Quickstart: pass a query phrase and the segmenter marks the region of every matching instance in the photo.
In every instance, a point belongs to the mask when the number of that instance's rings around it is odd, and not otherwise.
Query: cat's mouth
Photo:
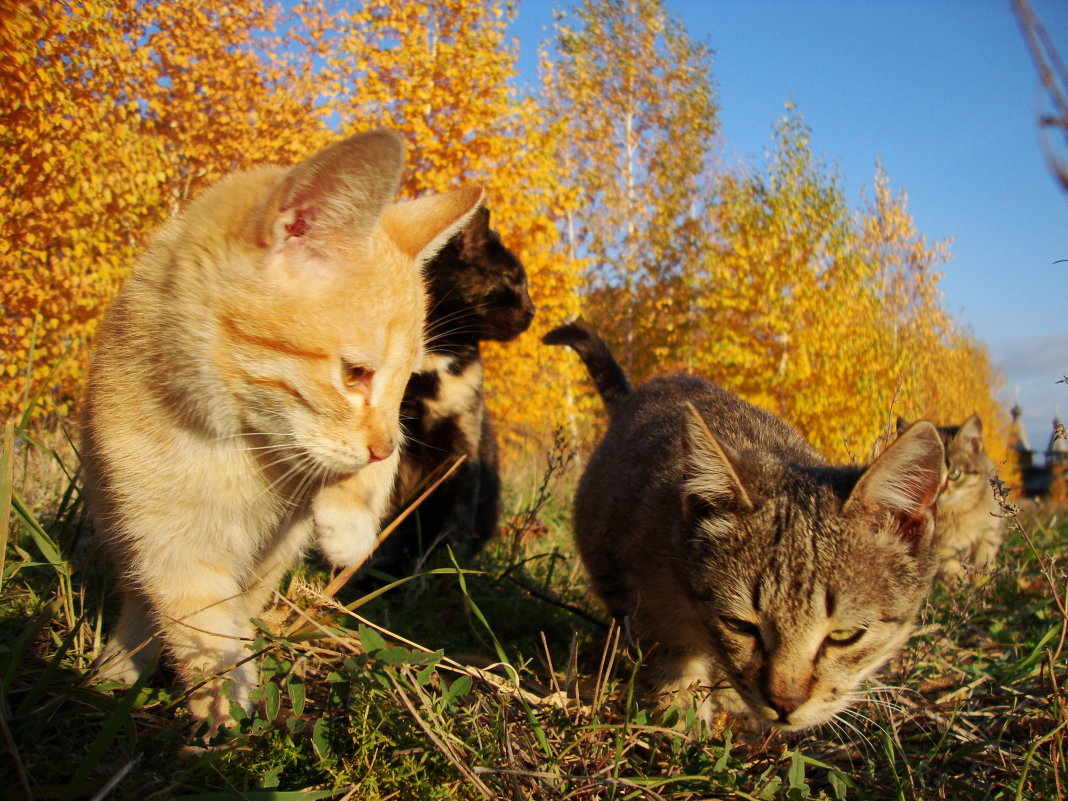
[[[481,338],[497,341],[506,342],[513,340],[528,329],[533,319],[534,311],[512,310],[509,314],[508,319],[486,324],[482,329]]]
[[[804,730],[822,723],[831,716],[813,718],[811,709],[807,708],[807,704],[789,712],[781,711],[765,704],[760,708],[758,715],[765,724],[782,732],[795,732]]]
[[[363,458],[355,457],[340,457],[324,459],[319,455],[317,459],[319,468],[318,472],[323,476],[324,483],[331,483],[348,478],[356,474],[373,461],[378,461],[369,455]]]
[[[271,445],[261,448],[260,456],[262,469],[269,474],[284,476],[287,480],[306,483],[309,477],[318,485],[332,484],[352,476],[375,460],[369,449],[362,450],[343,448],[332,442],[325,447],[314,443],[295,442],[290,439],[266,436],[266,440],[276,440]]]
[[[783,699],[769,700],[760,693],[755,694],[751,691],[734,685],[736,690],[744,701],[750,713],[763,724],[783,732],[797,732],[821,725],[834,717],[838,710],[833,706],[815,699],[810,695],[803,700],[790,702]]]

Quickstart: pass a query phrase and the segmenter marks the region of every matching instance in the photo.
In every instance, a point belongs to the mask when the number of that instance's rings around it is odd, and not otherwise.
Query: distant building
[[[1009,434],[1009,442],[1010,450],[1015,454],[1018,466],[1022,470],[1032,467],[1034,453],[1030,445],[1022,420],[1022,410],[1017,403],[1011,410],[1012,418]]]
[[[1055,418],[1053,424],[1053,429],[1045,455],[1045,464],[1050,477],[1049,496],[1051,500],[1068,501],[1068,441],[1058,434],[1064,430],[1059,419]]]
[[[1044,462],[1041,466],[1035,464],[1035,453],[1030,444],[1022,422],[1022,411],[1017,404],[1011,411],[1012,417],[1009,434],[1009,447],[1015,457],[1021,480],[1020,494],[1026,497],[1043,498],[1047,497],[1053,500],[1068,501],[1068,440],[1057,436],[1058,430],[1064,430],[1059,419],[1054,419],[1049,442],[1043,454]]]

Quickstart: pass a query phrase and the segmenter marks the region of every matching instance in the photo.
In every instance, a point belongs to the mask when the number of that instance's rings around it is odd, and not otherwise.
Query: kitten
[[[447,542],[467,556],[475,554],[496,531],[500,513],[500,486],[495,435],[483,400],[483,370],[480,354],[480,341],[511,341],[529,328],[535,312],[522,263],[489,227],[490,212],[482,206],[467,226],[447,243],[425,269],[429,297],[427,352],[422,371],[412,376],[405,391],[401,414],[407,443],[401,457],[398,479],[391,506],[395,515],[436,468],[464,454],[468,460],[424,502],[375,554],[376,565],[393,573],[410,573],[438,543]]]
[[[996,475],[996,469],[985,450],[982,437],[982,422],[978,415],[973,414],[959,426],[939,427],[946,451],[947,480],[939,497],[936,536],[941,563],[940,575],[945,581],[963,574],[965,564],[981,567],[989,566],[994,560],[1004,537],[1005,520],[989,480]],[[909,426],[905,420],[898,418],[897,426],[899,434]]]
[[[609,411],[611,424],[581,479],[575,498],[574,527],[579,550],[596,590],[615,618],[624,620],[642,649],[646,675],[666,702],[687,702],[696,686],[705,693],[696,710],[707,723],[721,710],[785,730],[803,729],[830,720],[857,697],[860,683],[902,648],[929,591],[937,565],[933,541],[935,504],[943,473],[943,447],[933,424],[918,421],[868,468],[830,466],[791,428],[771,414],[702,379],[678,375],[657,378],[632,391],[604,343],[584,324],[559,326],[544,337],[545,343],[571,345],[584,360]]]
[[[235,681],[234,699],[245,706],[258,674],[244,647],[254,633],[250,621],[311,538],[314,521],[322,551],[337,565],[359,561],[372,549],[394,480],[402,434],[397,416],[406,381],[422,359],[425,298],[419,266],[471,217],[482,195],[476,187],[389,206],[400,180],[405,153],[399,136],[382,130],[338,142],[292,168],[266,167],[224,178],[159,230],[99,328],[88,381],[82,449],[86,483],[97,528],[120,569],[121,616],[100,661],[101,675],[132,683],[162,647],[191,693],[191,713],[218,724],[232,722],[218,677],[222,672]]]

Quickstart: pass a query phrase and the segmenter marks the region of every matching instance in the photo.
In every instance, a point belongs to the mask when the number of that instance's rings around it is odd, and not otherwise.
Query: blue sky
[[[1054,383],[1068,372],[1068,263],[1052,264],[1068,257],[1068,200],[1046,167],[1036,120],[1042,105],[1037,76],[1008,0],[667,0],[668,11],[682,20],[690,36],[711,46],[727,157],[761,160],[771,143],[772,128],[789,100],[798,106],[812,130],[812,149],[829,165],[836,166],[854,206],[863,187],[872,187],[877,161],[881,161],[895,190],[904,190],[919,231],[930,239],[952,239],[952,259],[943,269],[944,306],[983,340],[1007,380],[1006,407],[1018,396],[1033,447],[1042,451],[1048,440],[1054,413],[1068,419],[1068,385]],[[554,10],[568,3],[522,0],[513,32],[520,40],[520,63],[525,79],[533,80],[538,43],[550,37]],[[1063,58],[1068,60],[1068,0],[1031,0]]]

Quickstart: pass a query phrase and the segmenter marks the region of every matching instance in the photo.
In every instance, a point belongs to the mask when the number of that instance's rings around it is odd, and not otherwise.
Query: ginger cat
[[[120,570],[121,616],[100,659],[101,676],[133,682],[162,647],[187,687],[211,678],[189,697],[191,712],[217,726],[231,722],[219,675],[235,680],[234,699],[245,706],[258,674],[244,647],[254,631],[248,619],[260,612],[278,581],[317,532],[320,548],[335,565],[353,564],[372,551],[394,479],[402,436],[398,414],[406,382],[422,360],[426,300],[420,267],[476,212],[482,192],[476,187],[391,205],[404,163],[404,146],[396,134],[380,131],[346,138],[291,168],[266,167],[229,176],[209,189],[157,233],[100,326],[89,375],[83,430],[84,477],[96,526]]]

